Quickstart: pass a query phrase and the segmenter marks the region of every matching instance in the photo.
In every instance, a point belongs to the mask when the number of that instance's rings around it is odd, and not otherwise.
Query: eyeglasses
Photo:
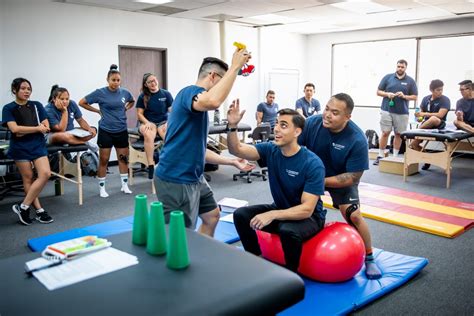
[[[153,80],[146,81],[146,84],[157,83],[157,80],[153,79]]]
[[[223,78],[223,76],[216,72],[211,72],[208,74],[212,74],[213,73],[221,78]]]
[[[472,89],[470,88],[460,88],[459,91],[470,90]]]

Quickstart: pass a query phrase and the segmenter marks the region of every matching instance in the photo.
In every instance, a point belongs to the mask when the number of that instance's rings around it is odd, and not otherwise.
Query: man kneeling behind
[[[232,103],[227,115],[229,127],[228,144],[229,151],[235,156],[251,160],[259,160],[262,166],[268,167],[270,189],[274,202],[270,204],[263,204],[239,208],[234,213],[234,223],[245,250],[256,255],[262,255],[258,242],[255,229],[278,234],[281,240],[287,269],[297,272],[299,264],[303,242],[317,234],[324,226],[326,212],[323,208],[320,195],[324,194],[324,188],[325,170],[322,161],[313,153],[304,147],[298,145],[297,140],[304,127],[305,120],[297,111],[290,109],[279,110],[276,124],[274,129],[275,139],[274,143],[266,142],[254,145],[241,144],[235,130],[245,111],[240,112],[239,99]]]

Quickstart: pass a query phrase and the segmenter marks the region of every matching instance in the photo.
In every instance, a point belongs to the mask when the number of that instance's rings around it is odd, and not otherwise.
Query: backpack
[[[99,158],[96,152],[86,151],[80,157],[81,168],[84,175],[95,177],[97,174],[97,172],[99,164]]]
[[[379,138],[375,130],[368,129],[370,130],[366,130],[365,135],[366,136],[369,148],[369,149],[378,148],[379,148]]]

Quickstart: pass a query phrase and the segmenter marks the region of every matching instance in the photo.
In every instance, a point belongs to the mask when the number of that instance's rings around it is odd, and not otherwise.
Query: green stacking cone
[[[168,246],[167,261],[167,266],[172,269],[182,269],[186,268],[189,264],[189,258],[188,251],[186,234],[184,222],[184,215],[182,211],[172,211],[170,215],[169,234]]]
[[[162,202],[151,202],[150,213],[148,224],[147,249],[147,253],[154,255],[161,255],[166,253],[166,241],[165,224],[163,208]]]
[[[137,245],[145,245],[147,240],[148,213],[147,204],[147,196],[144,194],[140,194],[135,196],[135,210],[134,217],[132,238],[132,242]]]

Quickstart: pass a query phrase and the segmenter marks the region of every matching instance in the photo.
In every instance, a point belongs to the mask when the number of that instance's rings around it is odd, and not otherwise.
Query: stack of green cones
[[[144,194],[140,194],[135,196],[135,210],[134,217],[132,238],[132,242],[137,245],[145,245],[147,241],[148,216],[147,201],[147,196]]]
[[[187,243],[186,233],[184,221],[184,215],[182,211],[172,211],[170,215],[169,234],[169,238],[167,260],[167,266],[172,269],[183,269],[189,266],[190,263],[189,258]]]
[[[151,202],[150,215],[148,223],[147,253],[154,255],[162,255],[166,253],[166,241],[165,222],[163,208],[163,203],[159,202]]]

